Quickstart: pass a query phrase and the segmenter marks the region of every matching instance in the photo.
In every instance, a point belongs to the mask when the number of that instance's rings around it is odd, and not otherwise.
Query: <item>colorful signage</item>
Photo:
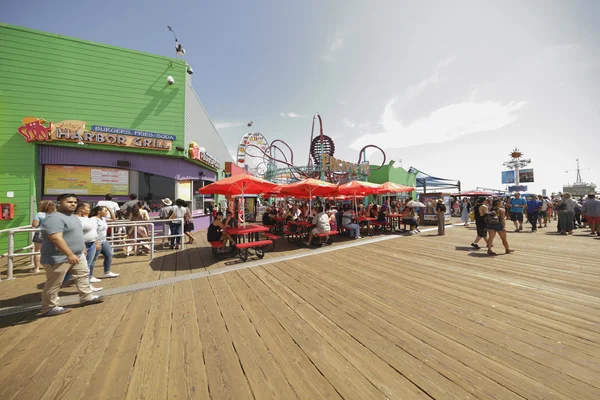
[[[323,169],[327,171],[352,173],[356,174],[369,175],[370,167],[368,162],[357,164],[345,161],[339,160],[325,153],[321,158]]]
[[[170,135],[125,129],[107,127],[93,125],[89,131],[85,129],[86,123],[82,121],[72,120],[64,121],[57,123],[50,122],[48,128],[43,125],[46,121],[33,117],[26,117],[22,119],[23,126],[18,128],[18,133],[24,137],[27,142],[67,141],[82,144],[87,143],[130,147],[155,150],[170,150],[172,146],[172,141],[177,137]]]
[[[518,186],[509,186],[508,189],[509,192],[526,192],[528,188],[526,185],[520,185]]]
[[[201,149],[195,142],[191,142],[189,146],[189,157],[193,159],[202,161],[213,168],[219,170],[220,168],[220,164],[215,158],[205,151],[201,151]]]
[[[519,182],[522,183],[530,183],[534,182],[534,170],[532,169],[521,169],[523,170],[519,170]]]
[[[515,175],[513,170],[509,170],[507,171],[502,171],[502,184],[506,184],[515,183]]]
[[[108,193],[121,196],[128,195],[129,191],[129,171],[117,169],[109,168],[78,166],[48,165],[44,165],[44,193],[48,195],[53,194],[72,193],[80,195],[104,195]]]
[[[185,201],[191,201],[192,195],[191,197],[192,187],[192,181],[186,180],[188,181],[179,181],[178,183],[179,187],[178,192],[178,198],[179,198]]]

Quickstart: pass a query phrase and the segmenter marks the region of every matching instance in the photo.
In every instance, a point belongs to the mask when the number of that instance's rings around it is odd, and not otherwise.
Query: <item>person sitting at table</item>
[[[357,217],[361,217],[366,216],[366,212],[363,204],[361,202],[359,205],[358,203],[358,208],[357,215],[358,213]]]
[[[221,241],[225,246],[227,241],[229,241],[231,247],[235,242],[230,234],[224,231],[228,227],[222,223],[223,214],[221,211],[217,211],[215,220],[209,226],[207,233],[207,241],[212,242]]]
[[[372,206],[370,206],[369,214],[368,214],[370,218],[377,218],[378,214],[378,207],[376,204],[372,204]]]
[[[227,227],[235,228],[237,224],[237,222],[235,218],[234,219],[233,214],[231,210],[227,210],[226,212],[225,219],[223,222],[223,224]]]
[[[346,204],[343,208],[343,211],[341,219],[342,223],[342,227],[343,227],[349,230],[351,235],[356,239],[361,239],[360,231],[360,227],[357,223],[353,223],[352,221],[354,217],[354,213],[350,206]]]
[[[308,238],[308,241],[303,244],[309,247],[312,240],[316,234],[324,233],[328,233],[331,231],[329,223],[329,218],[323,211],[323,207],[319,205],[316,209],[317,213],[312,222],[315,226],[311,231]]]
[[[407,206],[403,209],[402,214],[402,221],[405,226],[408,225],[410,226],[410,230],[409,233],[411,234],[415,234],[419,232],[418,225],[413,208],[409,206]]]
[[[264,226],[271,226],[275,224],[275,221],[272,219],[276,217],[276,213],[273,211],[271,209],[268,205],[262,217],[262,222]]]
[[[336,216],[336,212],[333,212],[331,209],[326,212],[329,220],[330,230],[333,231],[337,231],[337,225]]]

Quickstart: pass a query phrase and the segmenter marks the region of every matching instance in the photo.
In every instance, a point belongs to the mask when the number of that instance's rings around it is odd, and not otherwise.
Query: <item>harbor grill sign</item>
[[[130,147],[135,148],[155,150],[170,150],[172,147],[172,142],[177,137],[173,135],[94,125],[88,130],[85,129],[86,123],[82,121],[72,120],[63,121],[56,123],[51,122],[45,127],[46,120],[30,117],[26,117],[22,119],[23,125],[17,130],[20,135],[24,137],[27,143],[32,142],[43,142],[62,141],[73,142],[81,144],[95,144]]]

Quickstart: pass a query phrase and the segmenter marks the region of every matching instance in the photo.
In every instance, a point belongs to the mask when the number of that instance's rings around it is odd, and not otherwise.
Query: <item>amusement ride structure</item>
[[[370,168],[378,169],[385,165],[386,159],[386,153],[379,147],[372,144],[364,146],[359,152],[358,161],[354,163],[335,159],[335,144],[331,138],[323,133],[323,125],[321,116],[317,113],[313,116],[308,160],[306,165],[296,165],[294,161],[294,153],[292,149],[285,141],[277,139],[269,143],[261,133],[248,133],[243,136],[238,146],[237,161],[240,166],[246,166],[257,176],[278,184],[284,184],[296,182],[304,179],[311,178],[323,180],[337,184],[355,180],[366,181]],[[382,165],[373,168],[366,159],[366,151],[369,147],[380,151],[383,156]],[[319,126],[319,132],[315,137],[315,127],[317,121]]]

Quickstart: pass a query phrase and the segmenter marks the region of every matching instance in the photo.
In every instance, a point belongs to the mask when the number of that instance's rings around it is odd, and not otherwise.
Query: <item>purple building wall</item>
[[[144,154],[121,152],[90,150],[83,148],[78,148],[57,146],[39,145],[39,164],[76,165],[106,167],[126,169],[158,175],[177,180],[201,180],[216,181],[216,173],[199,165],[193,164],[182,159],[164,156],[151,156]],[[126,161],[130,163],[129,168],[117,167],[117,161]],[[199,174],[203,172],[203,177]]]

